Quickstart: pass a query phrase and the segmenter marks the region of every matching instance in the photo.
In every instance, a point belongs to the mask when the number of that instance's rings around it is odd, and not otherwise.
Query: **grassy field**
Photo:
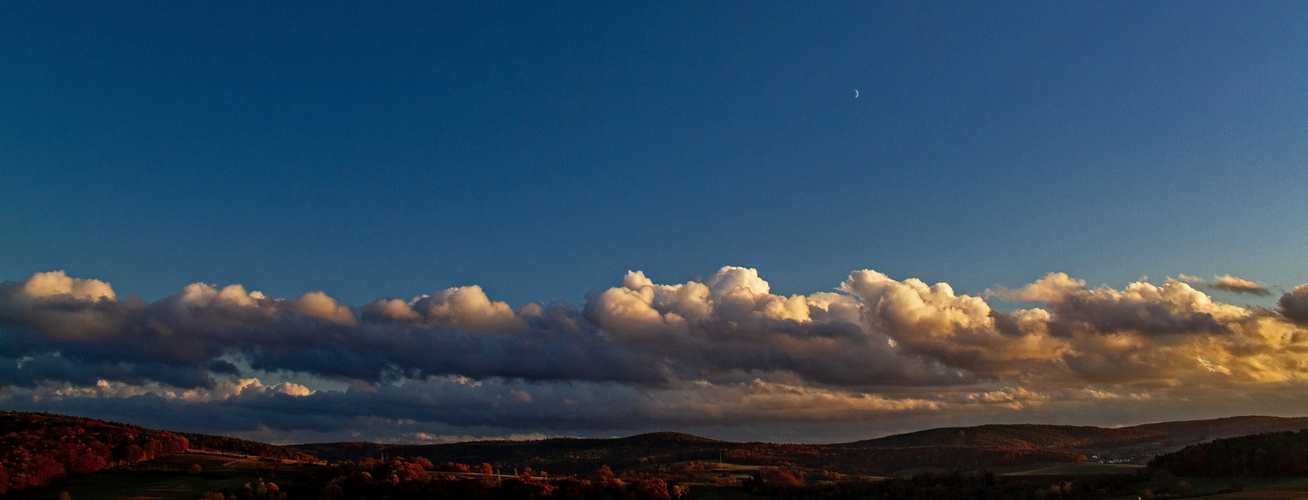
[[[58,498],[60,492],[68,492],[73,500],[195,500],[204,491],[229,489],[239,491],[247,483],[261,479],[274,482],[311,471],[313,466],[265,462],[237,457],[187,453],[167,457],[124,468],[103,471],[66,480],[52,486],[25,493],[24,497],[36,500],[52,500]],[[193,463],[201,466],[200,472],[189,471]]]
[[[1107,474],[1133,474],[1144,468],[1144,466],[1123,464],[1077,463],[1063,464],[1003,473],[1003,475],[1019,476],[1028,475],[1084,475]]]
[[[1246,491],[1244,492],[1229,493],[1202,497],[1206,500],[1303,500],[1308,499],[1308,491]]]
[[[1241,484],[1243,491],[1206,497],[1216,499],[1249,499],[1258,498],[1281,499],[1303,499],[1308,500],[1308,477],[1292,477],[1288,478],[1178,478],[1191,484],[1196,493],[1213,492],[1230,488],[1234,482]]]
[[[763,500],[764,497],[752,495],[738,488],[721,488],[705,485],[692,485],[690,491],[689,500]]]
[[[729,477],[734,480],[744,479],[749,477],[758,470],[762,466],[748,465],[741,465],[722,463],[712,463],[709,468],[704,471],[709,474],[724,477]]]

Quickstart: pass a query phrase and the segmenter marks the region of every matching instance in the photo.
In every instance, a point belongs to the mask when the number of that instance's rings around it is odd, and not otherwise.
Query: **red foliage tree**
[[[130,444],[124,449],[121,456],[122,461],[129,463],[135,463],[148,459],[144,449],[138,445],[134,444]]]
[[[467,465],[460,463],[448,462],[442,465],[436,466],[435,465],[434,470],[446,472],[470,472],[471,468]]]
[[[602,465],[591,472],[590,477],[591,481],[602,483],[608,483],[616,481],[614,475],[610,468],[606,465]]]
[[[644,499],[655,500],[670,500],[670,497],[667,485],[662,479],[656,478],[651,478],[642,482],[639,487],[639,496]]]
[[[66,476],[66,470],[63,464],[59,463],[53,456],[47,455],[38,455],[33,457],[26,468],[32,485],[44,485]]]
[[[433,466],[432,462],[426,458],[420,457],[416,457],[409,459],[409,462],[423,468],[425,470],[432,470]]]
[[[804,485],[802,473],[797,473],[788,469],[784,469],[769,467],[764,467],[759,469],[759,474],[765,484],[773,487],[788,488],[793,488],[800,487]]]
[[[127,425],[82,418],[45,414],[0,411],[0,473],[0,494],[31,487],[44,485],[67,475],[87,474],[121,462],[133,462],[187,450],[189,444],[184,437],[166,432],[149,430]]]

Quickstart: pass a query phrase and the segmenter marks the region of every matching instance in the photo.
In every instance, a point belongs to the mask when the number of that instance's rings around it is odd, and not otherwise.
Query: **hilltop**
[[[282,458],[313,459],[304,453],[271,445],[225,437],[150,429],[128,424],[56,414],[0,411],[0,494],[41,486],[72,476],[86,475],[100,470],[138,463],[195,449],[234,454],[257,454]]]
[[[76,417],[38,413],[0,412],[0,494],[48,484],[71,475],[83,475],[110,467],[138,462],[183,451],[188,447],[187,439],[174,433],[147,429],[131,425]]]
[[[189,443],[189,449],[193,451],[204,451],[228,454],[248,455],[266,458],[281,459],[306,462],[317,461],[317,457],[292,448],[225,436],[212,435],[182,432],[175,432],[187,439]]]

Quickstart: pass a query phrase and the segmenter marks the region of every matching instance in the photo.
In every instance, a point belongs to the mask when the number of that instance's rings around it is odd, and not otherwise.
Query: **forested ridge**
[[[187,438],[174,433],[147,429],[132,425],[82,418],[42,413],[0,412],[0,494],[32,487],[45,485],[70,475],[80,475],[119,465],[134,463],[188,450]]]
[[[301,452],[274,445],[222,436],[154,430],[128,424],[55,414],[0,411],[0,495],[23,489],[50,484],[65,477],[82,475],[108,468],[136,463],[193,449],[273,458],[312,461],[316,458]]]
[[[1308,475],[1308,429],[1297,431],[1272,432],[1240,437],[1220,439],[1211,442],[1189,446],[1179,451],[1156,457],[1148,466],[1152,469],[1166,470],[1177,476],[1216,477],[1276,477]]]
[[[733,464],[752,465],[786,464],[801,467],[838,470],[850,473],[886,474],[907,468],[934,467],[949,470],[970,470],[978,468],[1008,466],[1032,462],[1077,462],[1086,460],[1084,455],[1062,451],[1024,447],[972,446],[912,446],[892,448],[853,447],[844,445],[751,443],[718,441],[686,434],[662,432],[611,439],[558,438],[534,441],[487,441],[429,445],[386,445],[374,443],[331,443],[295,445],[299,449],[328,460],[355,460],[367,457],[398,456],[423,457],[435,463],[489,463],[498,468],[526,467],[558,473],[583,474],[604,465],[619,469],[697,460],[724,460]]]
[[[1216,438],[1240,436],[1272,431],[1295,430],[1308,427],[1308,417],[1238,416],[1205,420],[1164,422],[1114,428],[1036,424],[994,424],[969,427],[952,427],[931,429],[848,443],[841,446],[859,447],[952,446],[969,446],[1053,449],[1068,451],[1093,450],[1156,442],[1166,445],[1200,442]]]
[[[176,432],[188,440],[191,449],[227,453],[232,453],[262,457],[306,461],[315,461],[316,457],[295,449],[259,442],[224,436],[181,432]]]
[[[1098,446],[1110,446],[1160,438],[1167,435],[1163,430],[1142,430],[1134,428],[1107,428],[1087,426],[1073,426],[1026,424],[1008,425],[984,425],[972,427],[939,428],[850,443],[843,446],[879,448],[914,446],[976,446],[1033,449],[1062,449]]]
[[[401,455],[427,458],[434,462],[489,463],[497,467],[528,467],[562,473],[584,473],[603,464],[617,469],[690,460],[717,460],[746,465],[783,464],[869,474],[886,474],[919,467],[932,467],[947,470],[971,470],[1035,462],[1078,462],[1094,454],[1109,453],[1121,457],[1141,457],[1216,438],[1308,427],[1308,418],[1245,416],[1206,420],[1166,422],[1116,428],[1033,424],[1012,424],[940,428],[847,443],[831,444],[793,444],[724,442],[681,433],[662,432],[607,439],[557,438],[533,441],[485,441],[427,445],[392,445],[376,443],[323,443],[300,445],[296,448],[330,461]]]

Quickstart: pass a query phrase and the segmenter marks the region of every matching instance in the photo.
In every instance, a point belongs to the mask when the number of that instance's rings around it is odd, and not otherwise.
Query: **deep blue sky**
[[[0,7],[0,279],[16,280],[49,269],[111,282],[117,292],[156,300],[191,282],[238,283],[280,298],[320,289],[350,305],[479,283],[493,299],[511,302],[570,300],[616,283],[627,269],[642,269],[658,283],[682,282],[730,264],[755,268],[782,294],[830,290],[856,268],[950,283],[962,293],[1026,283],[1054,270],[1115,287],[1139,276],[1231,274],[1285,289],[1308,281],[1308,5],[1300,2],[872,3],[512,3],[450,2],[445,4],[36,2]]]

